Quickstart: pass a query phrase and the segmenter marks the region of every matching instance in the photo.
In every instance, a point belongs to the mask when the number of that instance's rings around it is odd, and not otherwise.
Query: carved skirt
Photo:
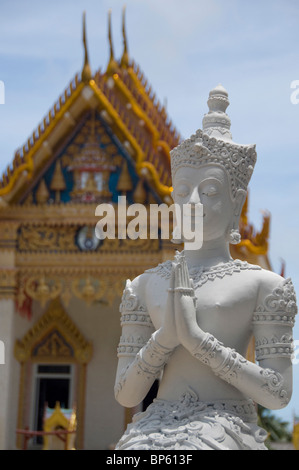
[[[116,450],[268,450],[264,444],[268,433],[257,425],[257,415],[254,403],[250,400],[235,401],[231,400],[208,403],[199,401],[193,394],[188,392],[180,400],[173,402],[157,399],[149,406],[145,412],[137,413],[116,446]]]

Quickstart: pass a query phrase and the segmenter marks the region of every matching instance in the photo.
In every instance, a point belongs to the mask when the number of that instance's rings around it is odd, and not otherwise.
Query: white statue
[[[115,449],[190,449],[241,449],[264,450],[267,432],[257,426],[256,403],[270,409],[279,409],[288,405],[292,392],[292,330],[297,309],[294,290],[291,280],[256,266],[231,258],[228,244],[240,242],[239,219],[256,158],[255,146],[243,146],[233,143],[230,132],[230,121],[225,111],[229,103],[226,90],[220,85],[209,94],[209,113],[203,118],[203,129],[171,151],[174,202],[178,204],[203,204],[203,245],[201,249],[179,252],[175,258],[147,271],[132,281],[127,281],[120,309],[121,313],[122,334],[118,350],[119,361],[115,387],[115,397],[124,407],[135,407],[144,399],[156,379],[160,379],[157,397],[146,411],[136,414]],[[256,363],[249,362],[245,357],[252,334],[256,342]]]

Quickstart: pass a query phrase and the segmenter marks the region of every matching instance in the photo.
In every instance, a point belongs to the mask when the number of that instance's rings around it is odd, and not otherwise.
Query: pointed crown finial
[[[83,36],[84,56],[84,63],[81,75],[82,79],[82,81],[89,81],[92,77],[91,69],[90,66],[89,62],[87,46],[86,35],[86,14],[84,10],[83,15]]]
[[[224,140],[231,140],[232,136],[230,130],[231,122],[229,117],[226,113],[226,110],[229,104],[228,93],[224,87],[220,84],[210,91],[209,96],[207,103],[209,107],[209,112],[204,115],[203,122],[203,132],[211,137],[216,137],[220,138]]]

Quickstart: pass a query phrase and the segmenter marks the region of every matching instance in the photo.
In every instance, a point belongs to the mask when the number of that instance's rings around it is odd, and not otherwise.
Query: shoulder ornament
[[[140,300],[139,296],[133,289],[131,281],[127,279],[125,288],[123,292],[121,303],[119,308],[121,315],[121,326],[128,324],[152,326],[152,323],[146,307]]]
[[[281,286],[276,287],[264,300],[262,304],[259,305],[254,313],[253,320],[253,324],[280,324],[293,327],[296,313],[297,313],[296,296],[293,284],[290,278],[283,281]]]

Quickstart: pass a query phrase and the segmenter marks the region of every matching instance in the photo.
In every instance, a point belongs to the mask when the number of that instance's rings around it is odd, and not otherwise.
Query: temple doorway
[[[45,411],[46,407],[53,409],[55,408],[56,402],[59,402],[61,408],[71,408],[73,405],[73,370],[72,365],[42,364],[36,364],[35,383],[35,397],[34,402],[35,404],[33,429],[40,431],[43,430],[43,424]],[[37,443],[40,443],[37,438]]]

